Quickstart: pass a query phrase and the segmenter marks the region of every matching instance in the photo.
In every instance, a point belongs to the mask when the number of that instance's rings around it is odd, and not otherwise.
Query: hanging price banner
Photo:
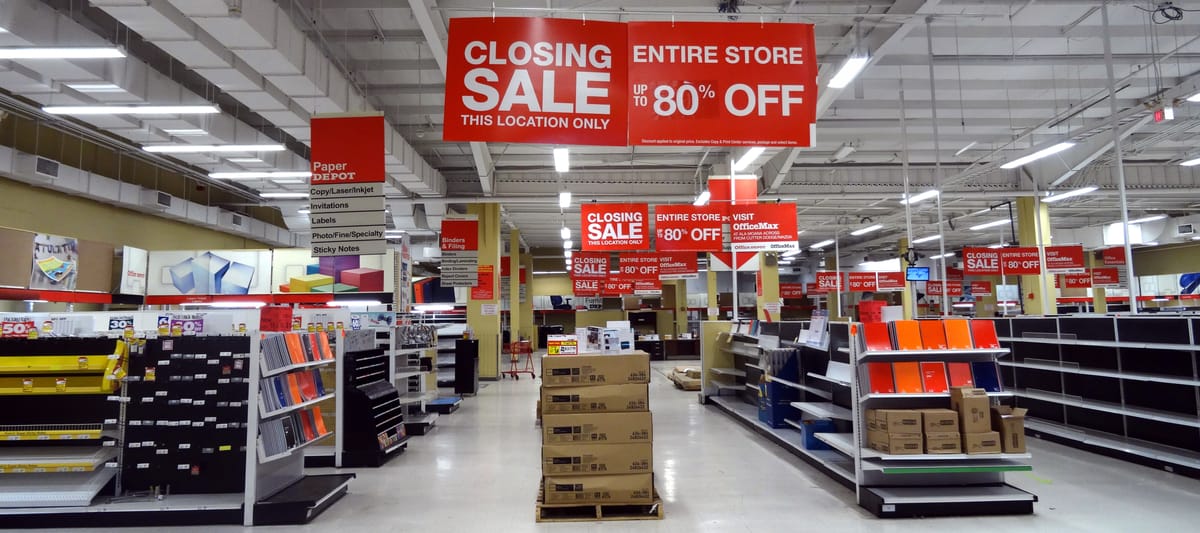
[[[577,278],[573,280],[573,294],[577,297],[590,297],[599,296],[604,285],[604,281],[599,279],[581,279]]]
[[[737,205],[730,207],[731,228],[730,241],[732,250],[738,252],[768,251],[785,252],[799,249],[796,204],[771,204]]]
[[[780,298],[787,299],[794,299],[803,298],[805,294],[805,287],[803,283],[779,283]]]
[[[876,272],[849,272],[847,278],[849,292],[875,292],[877,288]]]
[[[840,292],[845,289],[845,276],[841,273],[833,271],[820,271],[816,273],[816,287],[817,291],[822,293],[833,292]]]
[[[659,278],[659,270],[660,258],[659,254],[653,253],[623,253],[618,255],[618,268],[620,276],[624,279],[635,281],[653,281],[658,282]]]
[[[882,292],[901,291],[905,288],[905,272],[879,272],[877,275],[877,290]]]
[[[978,297],[983,296],[993,296],[993,287],[991,282],[979,280],[980,281],[971,281],[969,286],[971,291],[972,296]]]
[[[1086,274],[1083,248],[1079,245],[1065,245],[1061,246],[1047,246],[1045,249],[1046,271],[1052,273]]]
[[[1063,275],[1063,288],[1070,289],[1084,289],[1092,287],[1092,278],[1091,274],[1085,271],[1084,273],[1071,273]]]
[[[1096,268],[1091,271],[1092,278],[1091,282],[1093,287],[1118,287],[1121,285],[1120,280],[1120,274],[1118,268]]]
[[[609,251],[646,250],[650,248],[648,204],[582,204],[581,208],[581,225],[583,232],[581,249],[585,251]]]
[[[718,205],[695,206],[690,205],[660,205],[654,206],[655,249],[662,252],[673,251],[716,252],[722,251],[722,216],[724,209]]]
[[[662,253],[658,254],[660,260],[659,267],[659,280],[675,280],[698,279],[698,260],[696,252],[674,252],[672,253]]]
[[[943,282],[936,280],[926,281],[926,295],[932,297],[940,297],[945,295],[943,288]],[[948,297],[963,297],[963,284],[959,281],[950,281],[945,284],[949,292]]]

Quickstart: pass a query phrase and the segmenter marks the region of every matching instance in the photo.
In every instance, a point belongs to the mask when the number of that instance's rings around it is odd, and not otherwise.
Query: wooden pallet
[[[660,520],[664,518],[663,503],[654,489],[652,502],[644,504],[548,504],[544,503],[543,488],[539,487],[536,508],[536,522],[581,522],[604,521],[647,520]]]

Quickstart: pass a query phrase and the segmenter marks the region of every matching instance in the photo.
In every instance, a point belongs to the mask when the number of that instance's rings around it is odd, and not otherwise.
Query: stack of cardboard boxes
[[[999,433],[992,429],[990,400],[984,389],[964,387],[956,387],[951,390],[951,407],[958,412],[962,434],[963,450],[968,454],[1001,453],[1002,449]]]
[[[1002,406],[992,407],[986,390],[966,387],[956,387],[951,390],[951,409],[873,409],[866,412],[865,417],[868,433],[868,446],[883,453],[893,455],[930,454],[958,454],[1025,453],[1024,423],[1025,409]]]
[[[653,501],[652,417],[648,407],[649,357],[644,352],[623,355],[548,356],[543,358],[543,382],[541,393],[543,443],[542,452],[543,504],[626,504],[649,503]]]

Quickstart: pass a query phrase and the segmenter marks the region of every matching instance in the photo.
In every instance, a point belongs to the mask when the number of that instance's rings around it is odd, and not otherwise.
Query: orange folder
[[[920,365],[921,370],[923,387],[925,392],[934,393],[945,393],[949,391],[946,372],[946,368],[944,362],[921,362]]]
[[[299,382],[295,373],[286,373],[288,385],[289,394],[293,404],[298,404],[303,402],[304,400],[301,394]]]
[[[971,349],[973,348],[968,320],[964,319],[949,319],[943,321],[947,346],[950,349]]]
[[[312,373],[306,372],[301,372],[296,374],[295,374],[299,387],[299,391],[304,401],[312,400],[317,397],[317,393],[315,384]]]
[[[303,429],[305,443],[318,437],[314,429],[314,421],[313,414],[308,411],[302,411],[300,416],[302,429]]]
[[[974,381],[972,376],[972,372],[970,364],[966,362],[948,362],[949,383],[951,387],[974,387]]]
[[[888,351],[893,350],[889,329],[887,323],[867,323],[863,324],[865,342],[867,351]]]
[[[285,333],[285,341],[289,354],[290,360],[295,364],[301,364],[306,362],[299,335],[292,333]]]
[[[326,434],[327,432],[326,428],[321,411],[319,406],[314,406],[311,412],[313,416],[318,436]]]
[[[328,335],[325,334],[317,335],[318,343],[320,347],[320,354],[318,358],[328,360],[334,359],[334,355],[328,340]]]
[[[869,381],[869,388],[871,393],[876,393],[893,394],[896,392],[891,363],[881,362],[872,362],[867,364]]]
[[[920,393],[924,392],[919,362],[898,362],[893,363],[896,392],[901,394],[912,393]]]
[[[947,341],[943,324],[941,320],[923,320],[918,322],[920,328],[921,340],[925,349],[930,350],[943,350],[947,348]]]
[[[971,319],[970,325],[975,347],[982,349],[999,349],[1000,347],[995,328],[995,324],[989,320]]]
[[[917,321],[911,320],[900,320],[892,322],[895,333],[896,345],[898,350],[923,350],[923,345],[921,339],[920,327]]]

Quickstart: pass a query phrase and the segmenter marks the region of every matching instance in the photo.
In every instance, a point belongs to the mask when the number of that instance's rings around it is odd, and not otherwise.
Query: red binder
[[[918,322],[920,329],[922,343],[925,349],[930,350],[943,350],[947,348],[947,341],[942,321],[938,320],[923,320]]]
[[[949,383],[951,387],[974,387],[974,381],[972,375],[972,371],[969,363],[965,362],[948,362]]]
[[[999,349],[1000,346],[995,329],[995,324],[989,320],[971,319],[970,325],[975,347],[982,349]]]
[[[895,383],[897,392],[901,394],[914,393],[920,393],[924,392],[921,373],[919,363],[915,362],[893,362]]]
[[[328,335],[324,334],[317,335],[317,340],[320,347],[320,359],[329,360],[334,359],[334,354],[329,343]]]
[[[867,363],[869,382],[869,388],[871,393],[876,393],[893,394],[896,392],[891,363],[881,362]]]
[[[948,349],[971,349],[973,348],[968,320],[964,319],[949,319],[943,321],[947,345]]]
[[[867,323],[863,324],[864,330],[864,335],[867,351],[888,351],[893,350],[889,329],[886,323],[878,322],[880,323]]]
[[[315,399],[317,396],[316,386],[312,374],[308,372],[295,373],[299,388],[300,394],[304,401]]]
[[[910,351],[923,349],[923,345],[921,339],[920,327],[916,321],[912,320],[900,320],[892,322],[895,333],[897,350],[903,350]]]
[[[946,368],[944,362],[921,362],[920,365],[922,377],[922,381],[925,392],[934,393],[945,393],[949,391],[946,372]]]
[[[315,428],[318,436],[323,435],[327,433],[327,431],[320,408],[319,406],[314,406],[311,411],[315,424]]]

